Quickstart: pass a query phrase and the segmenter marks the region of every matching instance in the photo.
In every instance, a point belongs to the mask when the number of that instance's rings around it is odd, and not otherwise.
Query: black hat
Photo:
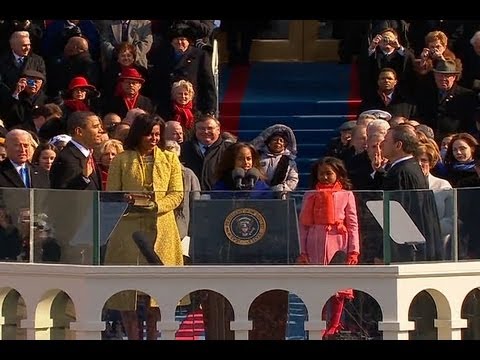
[[[194,32],[191,28],[191,27],[185,24],[181,23],[178,23],[171,26],[168,33],[168,37],[170,41],[176,38],[180,37],[184,37],[190,40],[195,40],[195,37]]]
[[[353,129],[356,125],[356,121],[355,120],[351,120],[343,123],[341,125],[338,129],[340,131],[349,131]]]

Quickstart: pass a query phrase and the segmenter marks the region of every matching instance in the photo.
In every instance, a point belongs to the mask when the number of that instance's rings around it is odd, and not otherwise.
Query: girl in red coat
[[[343,161],[333,157],[325,157],[314,163],[311,174],[312,184],[311,191],[305,193],[300,214],[300,246],[301,254],[297,262],[304,264],[316,264],[325,265],[338,262],[333,259],[346,258],[339,263],[354,265],[358,264],[359,248],[359,238],[358,223],[355,199],[351,187]],[[331,317],[327,323],[327,329],[324,338],[334,334],[341,329],[340,319],[342,315],[344,300],[353,298],[353,289],[338,291],[331,301]]]

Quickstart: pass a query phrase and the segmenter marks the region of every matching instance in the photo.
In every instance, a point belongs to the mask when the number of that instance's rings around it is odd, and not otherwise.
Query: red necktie
[[[95,166],[95,161],[93,155],[93,150],[90,150],[90,153],[87,160],[88,164],[90,165],[93,170],[94,173],[96,171]]]

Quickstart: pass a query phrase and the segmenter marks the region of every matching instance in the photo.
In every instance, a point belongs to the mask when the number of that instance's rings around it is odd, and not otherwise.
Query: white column
[[[468,327],[468,322],[466,319],[462,319],[442,320],[434,319],[434,325],[438,330],[438,340],[461,340],[461,329]]]
[[[409,331],[415,330],[415,322],[411,321],[380,321],[378,325],[379,330],[383,331],[383,340],[409,340]]]
[[[231,321],[230,324],[230,329],[235,332],[234,333],[234,339],[237,340],[248,340],[249,332],[249,331],[253,329],[253,322],[250,320],[238,320],[236,321]]]
[[[157,328],[161,333],[161,340],[175,340],[175,335],[179,328],[179,324],[176,320],[165,321],[161,321],[157,322]]]
[[[75,340],[101,340],[102,336],[101,332],[105,330],[105,321],[77,321],[70,323],[70,330],[74,332]]]
[[[311,340],[322,340],[322,335],[324,331],[326,328],[326,321],[322,320],[307,320],[309,321],[305,321],[304,326],[305,326],[305,330],[309,332],[308,335],[308,339]],[[318,317],[321,318],[321,316]]]

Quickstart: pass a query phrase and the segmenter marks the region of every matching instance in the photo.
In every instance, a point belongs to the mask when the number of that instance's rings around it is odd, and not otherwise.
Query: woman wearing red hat
[[[136,108],[142,109],[150,114],[154,114],[154,108],[150,99],[147,97],[140,94],[140,90],[144,84],[145,80],[137,69],[129,67],[127,67],[122,70],[120,77],[117,79],[120,86],[118,93],[107,103],[105,105],[104,109],[106,113],[112,112],[117,114],[122,118],[124,118],[129,110]]]
[[[92,99],[98,98],[100,94],[97,90],[93,85],[89,84],[86,78],[81,76],[77,76],[72,79],[69,84],[64,103],[65,112],[69,113],[77,111],[95,111],[90,103]]]

